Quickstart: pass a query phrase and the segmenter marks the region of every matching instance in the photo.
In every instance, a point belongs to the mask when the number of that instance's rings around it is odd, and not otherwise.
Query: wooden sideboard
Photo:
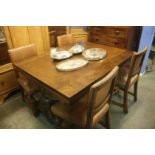
[[[87,30],[89,35],[89,39],[87,39],[91,42],[102,44],[115,47],[124,48],[132,50],[137,50],[139,45],[140,35],[141,37],[141,31],[142,27],[138,26],[90,26],[86,28],[88,29]]]
[[[4,33],[4,29],[1,25],[0,29],[1,33],[0,44],[0,104],[2,104],[4,100],[8,95],[10,93],[17,88],[18,85],[17,82],[14,70],[13,71],[13,67],[11,63],[10,64],[10,60],[8,52],[8,46]]]

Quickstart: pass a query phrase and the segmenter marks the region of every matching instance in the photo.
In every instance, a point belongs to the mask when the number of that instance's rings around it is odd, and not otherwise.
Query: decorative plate
[[[84,51],[84,47],[80,45],[76,44],[78,45],[76,45],[69,49],[70,52],[74,54],[82,53]]]
[[[61,60],[69,58],[72,56],[72,53],[68,51],[63,50],[65,51],[57,51],[53,49],[52,51],[51,49],[51,58],[58,60]]]
[[[106,57],[107,53],[106,50],[99,48],[93,48],[85,50],[82,54],[87,60],[100,60]]]
[[[61,62],[56,65],[56,68],[61,71],[73,71],[81,68],[88,64],[88,61],[83,59],[77,58],[73,58],[75,59],[66,60]]]

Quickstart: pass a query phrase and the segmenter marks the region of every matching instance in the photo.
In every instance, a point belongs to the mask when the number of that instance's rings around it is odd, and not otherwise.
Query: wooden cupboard
[[[46,53],[50,50],[49,38],[48,33],[48,27],[44,26],[7,26],[9,27],[4,27],[7,41],[9,46],[9,49],[14,48],[15,48],[26,45],[34,43],[36,45],[38,54],[39,55]]]

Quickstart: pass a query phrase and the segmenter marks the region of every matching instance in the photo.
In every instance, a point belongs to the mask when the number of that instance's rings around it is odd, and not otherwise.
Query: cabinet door
[[[9,27],[5,27],[5,32],[7,40],[9,47],[9,49],[15,48],[23,46],[34,43],[36,45],[37,49],[38,55],[43,54],[48,52],[50,48],[50,45],[48,31],[48,27],[46,26],[7,26]]]
[[[30,40],[29,34],[28,31],[28,27],[26,26],[10,26],[8,27],[10,34],[11,39],[12,43],[14,49],[15,48],[22,46],[27,45],[31,43]]]
[[[49,50],[50,46],[48,46],[49,44],[48,29],[46,31],[46,27],[40,26],[29,26],[28,29],[30,37],[31,44],[32,43],[34,43],[35,44],[37,49],[38,55],[44,54],[45,53]],[[47,32],[47,36],[46,34]]]

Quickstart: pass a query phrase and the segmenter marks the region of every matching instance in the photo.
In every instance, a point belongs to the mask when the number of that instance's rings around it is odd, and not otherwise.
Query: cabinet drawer
[[[126,48],[127,47],[127,43],[126,39],[122,38],[111,37],[103,36],[101,38],[101,43],[105,45],[117,47],[122,48]]]
[[[101,41],[100,35],[90,35],[89,40],[91,42],[98,43],[102,42]]]
[[[107,34],[108,33],[107,29],[108,31],[107,27],[101,27],[97,26],[99,27],[94,27],[90,28],[89,32],[90,32],[91,35],[98,35],[103,34]]]
[[[98,33],[100,31],[100,27],[96,26],[95,27],[91,26],[93,27],[89,27],[89,32],[92,33]]]
[[[82,41],[87,41],[87,36],[85,35],[86,36],[81,36],[77,37],[79,36],[74,37],[74,42],[76,43]]]
[[[17,87],[17,82],[14,70],[13,70],[0,74],[0,94],[2,94],[2,93],[10,90],[16,87]]]
[[[110,28],[112,27],[108,28],[108,36],[111,37],[115,37],[124,38],[128,38],[128,35],[129,29],[123,28],[124,29],[118,28],[112,28],[114,27]]]

